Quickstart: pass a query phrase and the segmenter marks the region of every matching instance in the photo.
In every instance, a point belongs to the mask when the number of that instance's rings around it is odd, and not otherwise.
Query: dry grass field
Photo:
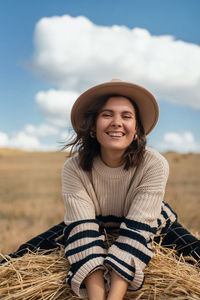
[[[0,252],[6,254],[16,250],[18,246],[22,243],[52,226],[62,221],[65,209],[61,194],[61,172],[62,166],[66,158],[66,153],[56,152],[27,152],[4,149],[0,149],[0,226],[1,230],[0,239]],[[200,154],[190,154],[182,155],[175,153],[168,153],[164,154],[170,165],[170,175],[167,187],[165,199],[179,215],[179,220],[188,228],[196,232],[200,232],[200,219],[199,215],[200,209]]]

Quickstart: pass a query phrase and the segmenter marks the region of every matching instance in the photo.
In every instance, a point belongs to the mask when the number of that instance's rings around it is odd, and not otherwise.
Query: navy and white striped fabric
[[[65,253],[70,263],[71,267],[67,277],[67,282],[72,288],[76,290],[80,288],[80,293],[82,297],[87,296],[87,293],[84,284],[79,285],[85,278],[84,276],[86,268],[88,274],[98,268],[101,268],[106,270],[113,269],[122,277],[129,282],[129,289],[137,290],[142,287],[144,280],[144,275],[143,270],[149,262],[153,255],[151,246],[152,240],[157,233],[158,227],[151,227],[150,225],[123,217],[111,216],[113,215],[105,216],[100,215],[95,218],[97,219],[82,220],[72,223],[65,228],[64,233],[66,239],[65,248]],[[104,236],[100,231],[100,227],[109,228],[111,229],[118,228],[118,238],[108,250],[104,247]],[[163,202],[162,212],[163,220],[157,220],[158,225],[161,221],[164,227],[158,229],[165,233],[173,222],[169,219],[173,213],[169,206],[166,206]],[[106,278],[109,282],[108,274]],[[174,220],[177,218],[173,215]]]
[[[94,219],[90,219],[88,220],[82,220],[74,222],[67,226],[64,231],[64,235],[66,240],[65,245],[65,253],[68,260],[70,264],[70,270],[67,276],[67,283],[74,289],[78,289],[80,284],[85,278],[85,271],[86,269],[88,274],[98,268],[103,268],[103,263],[105,258],[107,254],[104,244],[105,236],[99,232],[99,221]],[[80,287],[81,291],[80,292],[83,297],[87,296],[85,285],[82,283]]]
[[[164,201],[162,202],[160,218],[158,219],[157,220],[157,228],[158,228],[156,236],[157,235],[161,235],[165,234],[171,225],[172,224],[177,220],[177,215],[172,209],[168,203],[165,203]]]
[[[108,254],[104,262],[108,266],[115,270],[122,277],[129,282],[129,289],[137,290],[141,287],[144,281],[144,275],[142,271],[149,262],[153,254],[151,246],[152,239],[146,240],[145,235],[148,231],[148,235],[153,236],[156,232],[156,228],[153,228],[143,223],[128,219],[125,218],[120,227],[119,236],[117,239],[109,249]]]

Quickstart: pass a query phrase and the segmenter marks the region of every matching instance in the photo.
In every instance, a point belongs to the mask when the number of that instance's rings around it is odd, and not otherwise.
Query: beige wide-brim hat
[[[71,112],[71,123],[76,133],[84,122],[85,114],[90,107],[90,105],[96,101],[101,101],[110,95],[118,95],[128,97],[133,100],[136,104],[138,108],[141,121],[146,135],[150,133],[155,126],[158,120],[159,113],[159,109],[158,104],[154,96],[147,90],[141,86],[129,82],[125,82],[117,79],[113,79],[112,81],[97,85],[87,90],[78,97],[73,106]]]

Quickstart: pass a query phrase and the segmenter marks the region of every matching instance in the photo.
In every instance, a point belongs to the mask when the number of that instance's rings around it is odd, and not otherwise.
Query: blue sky
[[[200,152],[200,51],[199,18],[200,4],[199,0],[170,0],[166,1],[154,0],[118,0],[113,1],[75,0],[37,0],[33,1],[21,0],[2,0],[0,4],[0,38],[1,42],[0,53],[0,147],[6,147],[36,150],[48,150],[59,149],[59,143],[68,137],[69,113],[72,104],[78,94],[92,85],[98,84],[116,77],[143,85],[155,94],[158,100],[160,108],[160,117],[158,125],[148,138],[149,145],[161,151]]]

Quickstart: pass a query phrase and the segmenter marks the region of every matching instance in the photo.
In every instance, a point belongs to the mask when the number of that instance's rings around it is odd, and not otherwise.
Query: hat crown
[[[115,78],[110,81],[112,82],[121,82],[123,81],[117,78]]]

